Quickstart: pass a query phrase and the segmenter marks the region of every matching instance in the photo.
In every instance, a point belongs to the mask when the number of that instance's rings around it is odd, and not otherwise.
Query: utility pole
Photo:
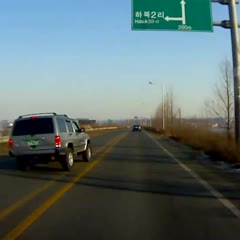
[[[228,5],[229,11],[229,16],[230,20],[224,20],[221,22],[214,22],[213,25],[216,26],[220,26],[224,28],[232,30],[231,31],[232,55],[233,66],[234,86],[234,104],[235,126],[235,142],[238,146],[240,139],[240,93],[239,89],[240,85],[240,65],[239,38],[238,29],[239,25],[238,22],[236,6],[237,0],[211,0],[211,2],[217,2],[223,5]]]

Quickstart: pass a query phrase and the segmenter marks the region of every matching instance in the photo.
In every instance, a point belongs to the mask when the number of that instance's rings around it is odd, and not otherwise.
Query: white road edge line
[[[200,183],[216,198],[228,209],[238,218],[240,218],[240,210],[231,202],[227,199],[218,191],[213,187],[206,181],[203,179],[197,174],[179,160],[171,153],[165,148],[152,136],[149,133],[145,132],[148,136],[149,137],[160,147],[174,160],[186,171],[194,178]]]

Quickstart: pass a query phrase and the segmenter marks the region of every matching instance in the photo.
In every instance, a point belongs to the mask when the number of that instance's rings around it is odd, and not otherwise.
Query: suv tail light
[[[12,148],[13,144],[13,140],[11,139],[9,139],[9,147]]]
[[[61,138],[58,134],[56,137],[55,135],[55,146],[57,147],[61,147]]]

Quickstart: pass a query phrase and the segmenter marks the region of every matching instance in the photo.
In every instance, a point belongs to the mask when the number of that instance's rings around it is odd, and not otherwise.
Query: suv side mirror
[[[80,128],[80,132],[85,132],[85,128]]]

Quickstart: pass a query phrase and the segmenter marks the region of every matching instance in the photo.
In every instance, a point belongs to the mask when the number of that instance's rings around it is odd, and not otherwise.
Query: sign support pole
[[[220,22],[216,22],[215,21],[214,26],[220,26],[224,28],[230,29],[231,33],[232,55],[233,68],[234,86],[234,107],[235,129],[235,141],[236,145],[239,145],[240,139],[240,85],[240,56],[238,27],[239,27],[237,15],[236,4],[238,4],[238,1],[234,0],[211,0],[211,2],[217,2],[223,5],[228,5],[229,11],[229,15],[230,21],[225,20],[219,23]]]
[[[229,14],[231,25],[231,31],[232,51],[233,66],[234,80],[234,104],[235,124],[235,140],[236,144],[239,144],[239,139],[240,135],[239,128],[240,123],[239,120],[239,115],[240,111],[239,106],[240,106],[239,102],[240,98],[239,93],[240,73],[240,64],[239,45],[238,24],[237,13],[236,8],[236,4],[235,0],[230,0],[229,3]]]

